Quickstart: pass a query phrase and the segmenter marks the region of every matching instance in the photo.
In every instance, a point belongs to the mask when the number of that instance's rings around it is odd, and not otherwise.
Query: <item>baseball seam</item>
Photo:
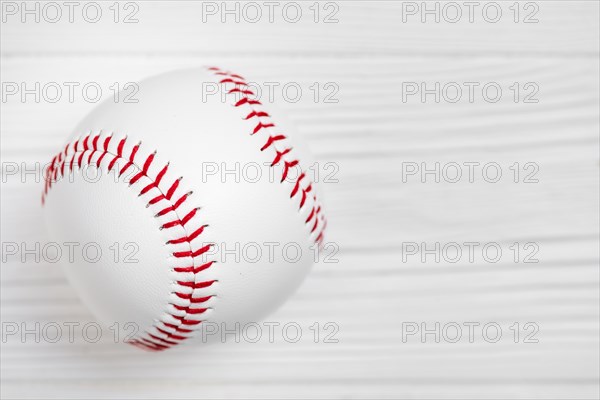
[[[133,146],[129,157],[122,155],[128,143],[126,136],[120,140],[116,149],[109,149],[114,142],[112,134],[103,138],[102,148],[98,147],[102,134],[94,135],[90,134],[66,145],[63,151],[53,158],[46,172],[46,180],[42,200],[43,205],[54,182],[65,177],[65,169],[72,173],[75,169],[79,171],[86,165],[94,165],[99,168],[107,163],[107,172],[118,171],[119,178],[130,169],[137,169],[129,181],[129,187],[137,188],[136,182],[142,187],[137,194],[150,199],[145,207],[156,206],[159,210],[154,217],[165,221],[158,226],[161,231],[180,227],[184,234],[170,239],[164,244],[172,247],[171,256],[184,263],[171,269],[176,289],[171,292],[169,301],[163,315],[150,328],[128,341],[128,343],[146,350],[155,351],[165,350],[191,337],[203,320],[198,318],[213,308],[203,304],[216,297],[216,293],[202,294],[202,290],[213,285],[217,280],[197,280],[197,275],[211,267],[216,261],[203,262],[200,258],[208,251],[213,244],[207,244],[196,248],[191,243],[204,232],[208,225],[197,223],[199,207],[193,208],[182,217],[177,212],[191,195],[192,191],[183,191],[180,184],[182,177],[173,180],[164,190],[161,186],[169,169],[170,163],[166,163],[153,179],[149,172],[156,155],[156,150],[144,158],[139,156],[141,141]],[[195,219],[197,228],[191,232],[186,229],[186,225],[192,225]],[[141,166],[136,162],[136,158],[145,160]],[[180,245],[187,247],[181,250]],[[120,162],[126,164],[121,167]]]
[[[243,115],[243,120],[258,120],[257,124],[250,133],[251,137],[266,130],[267,139],[259,151],[264,152],[270,150],[275,152],[269,166],[273,167],[279,165],[283,167],[280,183],[284,183],[288,179],[291,168],[300,168],[300,172],[293,182],[293,186],[290,193],[290,199],[294,199],[299,196],[299,211],[309,205],[310,210],[304,222],[309,228],[310,233],[316,245],[322,246],[327,222],[317,195],[315,187],[307,172],[301,165],[300,160],[294,157],[293,147],[279,144],[284,144],[288,138],[285,134],[277,132],[277,128],[269,113],[265,109],[260,100],[254,98],[255,94],[243,77],[237,74],[213,66],[206,68],[217,77],[219,84],[224,85],[225,93],[229,96],[241,96],[230,104],[237,108],[246,107],[248,111]],[[230,89],[225,85],[230,85]]]

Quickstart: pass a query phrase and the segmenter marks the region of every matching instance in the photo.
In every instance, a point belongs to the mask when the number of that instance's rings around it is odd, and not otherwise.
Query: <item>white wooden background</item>
[[[324,185],[330,224],[328,240],[340,244],[339,264],[319,263],[296,295],[268,320],[298,322],[306,329],[315,322],[339,324],[338,344],[314,343],[308,334],[298,343],[230,343],[204,348],[182,348],[156,355],[109,343],[39,343],[9,339],[1,348],[2,398],[94,398],[117,397],[164,398],[599,398],[599,6],[597,1],[539,1],[538,24],[516,24],[505,18],[499,23],[402,23],[397,2],[339,2],[338,24],[247,24],[202,23],[199,4],[191,2],[139,2],[138,24],[86,23],[21,23],[16,17],[2,24],[2,82],[96,81],[106,88],[114,82],[134,81],[175,68],[212,64],[237,66],[257,81],[299,82],[306,88],[313,82],[336,82],[340,88],[338,104],[314,103],[308,99],[284,105],[319,161],[339,164],[339,183]],[[93,321],[92,316],[83,307],[55,264],[14,261],[13,257],[1,267],[2,322]],[[83,101],[50,103],[12,100],[2,103],[1,134],[2,161],[31,164],[47,160],[92,105]],[[540,183],[527,185],[507,182],[446,184],[402,182],[400,162],[496,161],[506,168],[514,162],[538,162]],[[401,102],[401,84],[407,81],[498,81],[506,88],[514,82],[536,82],[540,88],[537,104],[515,104],[507,95],[497,104],[482,102],[436,103]],[[506,258],[498,263],[401,263],[401,242],[500,242],[506,249],[512,242],[537,242],[540,247],[537,264],[514,263]],[[402,322],[498,322],[505,329],[514,322],[539,324],[538,344],[475,341],[452,344],[400,340]],[[3,175],[1,218],[2,242],[44,242],[39,199],[41,185],[28,178],[25,183]]]

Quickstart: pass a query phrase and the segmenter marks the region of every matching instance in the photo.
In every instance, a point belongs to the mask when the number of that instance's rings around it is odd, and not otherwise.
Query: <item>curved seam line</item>
[[[81,154],[77,162],[77,169],[80,173],[82,165],[91,165],[91,154],[95,153],[99,153],[102,158],[106,154],[116,157],[110,162],[108,172],[112,171],[112,167],[117,159],[126,161],[126,164],[121,171],[116,171],[120,176],[132,165],[136,167],[143,175],[149,179],[157,190],[170,205],[171,209],[174,213],[182,228],[185,234],[185,238],[189,238],[190,234],[182,222],[183,220],[178,213],[176,208],[174,208],[175,203],[162,191],[156,182],[157,178],[151,178],[148,174],[144,167],[142,167],[136,162],[129,159],[125,156],[121,154],[117,154],[107,149],[103,149],[87,148],[87,142],[92,135],[88,135],[83,139],[84,145],[84,149],[79,149],[77,148],[81,138],[67,144],[64,150],[55,156],[51,162],[48,172],[47,178],[53,180],[51,176],[55,170],[57,168],[67,163],[67,157],[72,156],[69,169],[72,171],[74,166],[74,161],[77,154]],[[140,336],[139,340],[151,342],[153,344],[148,344],[138,341],[138,339],[132,339],[127,343],[138,346],[143,346],[145,349],[159,351],[170,347],[179,343],[176,342],[169,343],[169,346],[159,343],[155,343],[155,341],[162,341],[157,337],[153,340],[142,337],[145,335],[138,335]],[[163,313],[179,321],[175,330],[175,332],[183,325],[185,325],[186,317],[192,313],[188,312],[192,304],[190,297],[190,305],[185,307],[184,316],[180,317],[174,315],[166,309]],[[47,194],[53,185],[47,180],[47,186],[42,197],[42,203],[44,203]],[[169,342],[169,339],[173,339],[173,335],[187,339],[191,336],[183,336],[175,335],[175,333],[169,333],[166,339],[161,339]],[[134,159],[137,152],[136,146],[139,149],[140,142],[133,147],[131,159]],[[126,135],[119,143],[119,148],[122,149],[127,139]],[[96,140],[100,138],[101,134],[99,134],[94,136],[92,140],[95,147]],[[197,272],[192,272],[195,278],[197,273],[199,273],[210,267],[215,261],[212,261],[211,265]],[[87,160],[83,160],[83,155],[87,152],[91,152],[90,156]],[[195,252],[194,251],[190,241],[187,241],[191,253]],[[152,338],[156,336],[146,330],[144,333]],[[181,293],[176,291],[172,291],[169,295],[177,295]],[[183,273],[175,271],[175,268],[170,268],[171,271],[175,273]],[[153,323],[151,326],[158,329],[157,323]],[[146,158],[145,164],[147,162],[149,157],[153,156],[153,153]],[[192,296],[195,289],[194,287],[189,295]],[[165,323],[159,319],[160,325],[165,325]],[[104,140],[112,139],[112,134]],[[64,171],[61,171],[60,175],[64,178]],[[57,161],[57,158],[62,155],[61,161]],[[171,303],[169,300],[166,307],[167,309]],[[196,218],[196,214],[189,219]],[[201,320],[195,325],[198,325],[203,321]],[[211,295],[209,298],[215,297],[215,295]],[[193,328],[191,333],[197,330]],[[99,163],[95,166],[100,167],[100,163]],[[127,186],[131,187],[134,184],[130,184]],[[185,339],[176,339],[180,341]],[[194,259],[195,255],[190,258]],[[162,225],[159,229],[162,229]],[[166,164],[168,167],[169,163]],[[69,151],[72,147],[73,149]],[[217,281],[212,281],[213,283]]]

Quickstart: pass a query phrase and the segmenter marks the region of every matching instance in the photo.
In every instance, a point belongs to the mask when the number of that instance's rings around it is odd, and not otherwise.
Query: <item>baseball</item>
[[[323,241],[326,223],[321,197],[311,170],[310,157],[296,141],[292,127],[275,105],[261,101],[243,76],[217,67],[208,67],[167,73],[139,82],[138,103],[105,101],[84,118],[48,164],[42,196],[42,204],[48,235],[56,243],[73,243],[95,254],[63,263],[64,272],[84,303],[103,325],[117,327],[127,338],[127,343],[152,351],[165,350],[181,344],[202,343],[199,333],[206,322],[230,324],[258,321],[283,303],[299,286],[314,263],[316,250]]]

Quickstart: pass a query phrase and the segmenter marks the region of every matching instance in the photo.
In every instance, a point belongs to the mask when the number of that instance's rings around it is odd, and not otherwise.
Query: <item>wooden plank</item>
[[[315,2],[280,2],[269,18],[269,8],[258,1],[259,9],[238,3],[178,1],[174,2],[136,1],[132,7],[121,7],[117,24],[112,3],[100,3],[101,15],[96,23],[96,8],[85,9],[82,5],[73,10],[73,22],[69,22],[69,8],[60,6],[61,18],[56,18],[56,9],[45,9],[41,4],[37,12],[39,23],[35,22],[36,14],[25,14],[20,3],[6,15],[1,44],[5,54],[65,56],[75,54],[109,53],[114,54],[155,53],[214,55],[234,54],[251,57],[279,57],[284,54],[308,56],[325,55],[370,57],[374,55],[439,54],[463,55],[474,54],[572,55],[588,57],[598,53],[598,3],[594,1],[555,1],[519,2],[517,16],[512,1],[480,2],[471,10],[460,1],[449,7],[445,2],[344,1],[318,3],[319,15],[315,17]],[[125,17],[133,13],[137,23],[123,23]],[[225,10],[235,10],[236,3],[239,11],[226,15]],[[439,10],[427,15],[426,9],[435,10]],[[295,16],[300,5],[300,18]],[[216,6],[215,15],[210,11]]]

